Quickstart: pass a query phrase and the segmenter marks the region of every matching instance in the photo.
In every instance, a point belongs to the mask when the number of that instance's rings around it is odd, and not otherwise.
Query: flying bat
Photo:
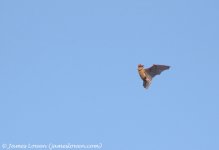
[[[140,64],[138,66],[138,72],[140,76],[143,81],[143,86],[146,90],[150,85],[151,83],[153,78],[157,75],[160,75],[164,70],[168,70],[170,67],[171,66],[161,65],[155,65],[155,64],[149,68],[146,68],[145,70],[144,65]]]

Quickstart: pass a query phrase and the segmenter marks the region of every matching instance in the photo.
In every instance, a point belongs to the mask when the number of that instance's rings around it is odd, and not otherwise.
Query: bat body
[[[170,68],[170,66],[160,65],[153,65],[152,67],[148,68],[146,68],[145,70],[144,65],[140,64],[138,66],[138,72],[140,76],[143,81],[143,85],[145,89],[146,88],[147,89],[150,85],[153,78],[154,77],[157,75],[160,75],[162,71],[166,70]]]

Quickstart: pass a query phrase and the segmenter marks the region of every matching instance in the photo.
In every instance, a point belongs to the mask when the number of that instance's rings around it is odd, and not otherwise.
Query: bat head
[[[145,66],[141,64],[138,64],[138,68],[143,67]]]

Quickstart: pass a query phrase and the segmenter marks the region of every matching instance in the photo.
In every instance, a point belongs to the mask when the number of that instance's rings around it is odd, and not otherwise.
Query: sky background
[[[0,117],[1,121],[0,128],[0,144],[47,144],[51,143],[60,144],[95,144],[102,143],[102,149],[107,150],[219,150],[219,144],[219,63],[219,0],[185,0],[181,1],[173,0],[112,0],[108,1],[96,0],[37,0],[0,0]],[[148,90],[144,89],[140,78],[137,72],[137,66],[140,62],[149,68],[152,64],[159,64],[170,65],[171,69],[154,78],[152,85]]]

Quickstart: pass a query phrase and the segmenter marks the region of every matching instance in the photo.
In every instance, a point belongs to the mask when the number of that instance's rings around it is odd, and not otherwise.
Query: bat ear
[[[144,65],[140,64],[138,64],[138,67],[144,67]]]

